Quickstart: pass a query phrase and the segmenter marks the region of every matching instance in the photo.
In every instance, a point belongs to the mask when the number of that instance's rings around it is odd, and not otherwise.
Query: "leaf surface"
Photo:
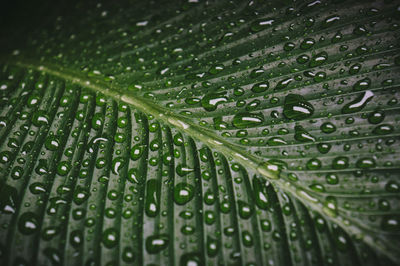
[[[0,261],[5,265],[53,264],[73,265],[319,265],[396,265],[400,260],[399,143],[399,7],[395,1],[323,1],[297,2],[283,1],[252,2],[233,1],[156,3],[143,1],[135,4],[80,4],[75,6],[79,14],[60,16],[46,26],[28,34],[27,42],[1,58],[0,89]]]

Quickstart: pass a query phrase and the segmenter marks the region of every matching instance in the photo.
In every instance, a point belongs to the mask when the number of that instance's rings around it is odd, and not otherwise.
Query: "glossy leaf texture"
[[[0,63],[0,265],[395,265],[399,263],[400,229],[400,150],[399,33],[400,5],[395,1],[220,1],[150,2],[100,4],[82,3],[74,6],[79,14],[58,16],[45,27],[26,33],[26,43],[15,44],[13,52],[3,54]]]

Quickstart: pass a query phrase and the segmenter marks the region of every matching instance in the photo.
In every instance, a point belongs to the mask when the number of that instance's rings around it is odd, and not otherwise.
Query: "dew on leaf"
[[[110,248],[108,249],[116,247],[119,242],[119,233],[116,229],[112,228],[109,228],[102,232],[102,241],[105,247]]]
[[[274,25],[275,19],[271,18],[266,18],[264,19],[259,19],[251,23],[250,27],[253,32],[258,32],[262,30],[264,30]]]
[[[208,257],[214,257],[218,254],[219,246],[219,242],[215,239],[209,236],[207,236],[206,244],[207,254]]]
[[[253,245],[253,237],[250,233],[249,231],[245,230],[243,231],[242,232],[242,241],[244,246],[249,247]]]
[[[46,112],[42,110],[37,110],[39,111],[34,112],[31,119],[33,124],[38,127],[49,124],[49,117]]]
[[[19,202],[18,198],[18,194],[17,190],[13,187],[7,184],[3,184],[1,188],[0,189],[0,213],[9,214],[15,213],[16,211],[17,203]]]
[[[269,87],[269,82],[267,81],[268,82],[263,82],[254,84],[251,89],[252,92],[257,93],[265,92]]]
[[[353,90],[356,91],[362,91],[366,90],[370,87],[371,83],[371,79],[369,78],[366,78],[362,79],[356,82],[353,86]]]
[[[295,140],[299,141],[300,142],[313,142],[316,140],[314,136],[313,136],[301,126],[300,125],[296,125],[298,126],[295,126],[295,132],[294,136]]]
[[[364,158],[360,158],[356,163],[356,166],[359,168],[365,169],[366,168],[372,168],[376,166],[375,160],[373,158],[365,157]]]
[[[342,109],[342,113],[344,114],[348,114],[358,112],[364,108],[369,101],[373,98],[374,94],[372,91],[368,90],[363,93],[364,94],[359,95],[356,99],[349,103],[345,105]]]
[[[242,113],[239,113],[234,116],[232,124],[237,128],[246,128],[258,126],[264,122],[264,117],[262,113],[261,113],[260,113],[240,112]]]
[[[394,131],[394,127],[392,125],[388,124],[383,124],[381,125],[380,125],[374,128],[372,132],[377,135],[386,135],[392,133]]]
[[[207,111],[214,111],[217,109],[218,105],[224,103],[228,101],[228,97],[224,96],[226,94],[222,92],[220,93],[210,93],[205,95],[201,100],[201,106]]]
[[[339,156],[335,158],[334,158],[332,162],[332,168],[337,170],[344,169],[348,168],[349,164],[349,160],[348,157],[344,156]]]
[[[283,108],[283,113],[285,117],[289,119],[300,120],[310,117],[314,112],[314,108],[308,101],[307,102],[303,96],[295,94],[290,94],[285,97],[284,107]]]
[[[289,84],[294,81],[294,79],[290,77],[289,77],[287,78],[286,78],[282,80],[281,80],[276,84],[275,89],[277,91],[282,90],[288,87]]]
[[[146,250],[149,254],[154,254],[158,253],[163,250],[167,247],[169,243],[169,239],[168,235],[164,234],[159,234],[161,235],[155,235],[147,237],[145,244]]]
[[[181,182],[183,183],[178,183],[174,188],[174,201],[179,205],[183,205],[190,201],[194,196],[194,187],[191,185],[187,183]]]
[[[320,160],[316,158],[313,158],[308,161],[307,160],[306,167],[309,170],[317,170],[321,168],[322,164]]]
[[[238,202],[239,216],[244,219],[249,219],[253,213],[253,207],[249,204],[241,200],[238,200]]]
[[[385,113],[382,111],[378,110],[373,112],[368,115],[368,122],[372,124],[377,124],[381,123],[384,119],[385,117]]]
[[[311,67],[316,67],[321,65],[326,62],[328,58],[328,54],[325,52],[320,52],[311,58],[309,65]]]
[[[145,149],[145,146],[140,144],[137,144],[133,146],[130,152],[130,156],[132,160],[138,160],[142,155]]]
[[[39,230],[39,219],[35,213],[31,212],[25,212],[19,217],[18,224],[18,228],[21,233],[25,235],[29,235],[35,233]]]
[[[151,179],[147,181],[146,189],[145,210],[146,214],[150,217],[156,217],[158,213],[160,208],[159,203],[160,205],[160,185],[158,180],[154,179]]]
[[[330,134],[336,131],[336,127],[333,123],[329,122],[327,122],[323,123],[320,127],[320,128],[323,133]]]

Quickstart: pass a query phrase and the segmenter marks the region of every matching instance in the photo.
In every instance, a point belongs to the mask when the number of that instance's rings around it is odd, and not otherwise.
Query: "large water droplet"
[[[161,235],[156,235],[150,236],[146,239],[146,243],[145,244],[147,252],[151,254],[155,254],[158,253],[167,247],[169,243],[169,240],[168,235],[164,234],[159,234]]]
[[[160,198],[160,185],[158,180],[154,179],[151,179],[147,181],[146,191],[145,210],[146,214],[150,217],[154,217],[158,214],[159,210]]]
[[[226,97],[224,92],[220,92],[222,93],[210,93],[205,95],[201,100],[201,104],[203,108],[207,111],[213,111],[217,109],[218,105],[224,103],[228,101],[228,98]]]
[[[184,182],[177,184],[174,188],[174,199],[177,204],[182,205],[183,205],[190,201],[194,196],[194,187],[191,185],[187,183],[182,183]]]
[[[39,220],[36,214],[32,212],[24,212],[20,217],[18,223],[18,227],[19,231],[23,234],[28,235],[32,234],[38,231],[39,227]]]
[[[105,230],[102,235],[102,241],[105,247],[110,248],[116,247],[119,241],[119,233],[116,229],[112,228],[109,228]]]
[[[232,124],[237,128],[246,128],[258,126],[264,122],[264,117],[262,113],[256,113],[242,112],[244,113],[239,113],[234,116]]]
[[[285,100],[283,109],[283,113],[286,118],[290,119],[299,120],[307,118],[311,116],[314,112],[314,107],[300,95],[294,94],[290,94],[285,97]]]
[[[342,112],[343,114],[347,114],[357,112],[363,109],[369,101],[373,98],[374,94],[372,91],[368,90],[363,93],[364,94],[359,95],[356,99],[351,102],[347,104],[342,108]]]
[[[253,213],[253,206],[241,200],[238,200],[238,202],[239,216],[244,219],[246,219],[250,218]]]
[[[4,184],[2,188],[0,190],[1,191],[0,196],[0,213],[7,213],[12,214],[10,213],[15,213],[18,200],[18,194],[17,190],[13,187],[6,184]]]

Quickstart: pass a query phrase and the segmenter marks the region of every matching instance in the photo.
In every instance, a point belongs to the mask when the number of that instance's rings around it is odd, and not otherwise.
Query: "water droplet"
[[[130,155],[132,160],[138,160],[142,155],[145,149],[145,146],[140,144],[137,144],[133,146],[131,150]]]
[[[261,93],[266,91],[269,87],[269,82],[267,81],[265,82],[263,82],[252,85],[254,86],[250,89],[255,93]]]
[[[264,219],[260,221],[262,231],[266,232],[270,232],[272,228],[271,221],[267,219]]]
[[[366,90],[370,87],[371,83],[371,79],[369,78],[366,78],[362,79],[356,82],[353,86],[353,90],[356,91],[361,91]]]
[[[362,66],[360,65],[362,64],[357,63],[355,64],[354,64],[350,67],[349,72],[350,75],[354,75],[358,73],[360,70]],[[354,87],[358,82],[353,86],[353,90],[358,91],[356,90],[361,90],[357,88],[355,89]]]
[[[181,211],[179,215],[179,217],[180,217],[187,220],[192,218],[194,216],[193,212],[189,211]]]
[[[257,178],[253,178],[253,191],[256,205],[261,209],[267,210],[266,209],[268,208],[269,204],[268,196],[266,192],[266,187],[262,184],[261,180]]]
[[[250,78],[254,79],[262,75],[265,71],[261,68],[256,68],[258,69],[253,69],[250,73]]]
[[[269,146],[273,146],[286,145],[287,143],[283,138],[279,137],[272,137],[268,139],[267,143]]]
[[[154,254],[158,253],[167,247],[169,243],[169,240],[168,235],[164,234],[159,234],[161,235],[157,235],[149,236],[146,240],[145,247],[146,245],[146,251],[150,254]]]
[[[321,52],[312,57],[312,59],[310,61],[309,66],[312,67],[316,67],[321,65],[326,62],[326,61],[328,58],[328,54],[325,52]]]
[[[249,204],[241,200],[238,200],[238,202],[239,216],[244,219],[249,219],[253,213],[253,207]]]
[[[39,227],[39,220],[36,214],[32,212],[24,212],[20,217],[18,223],[18,227],[19,231],[23,234],[28,235],[32,234],[38,231]]]
[[[86,201],[90,195],[88,191],[82,187],[78,186],[75,190],[73,198],[73,201],[76,203],[74,204],[80,205]]]
[[[314,136],[313,136],[301,126],[299,125],[297,126],[295,126],[295,134],[294,136],[295,140],[299,141],[300,142],[313,142],[316,140]]]
[[[15,213],[18,200],[18,194],[17,190],[13,187],[9,185],[5,184],[4,183],[0,189],[0,213],[10,214]]]
[[[125,158],[121,157],[117,157],[113,159],[112,164],[112,170],[114,174],[118,175],[120,170],[124,167],[126,163]]]
[[[52,262],[52,265],[60,265],[61,263],[61,256],[59,250],[58,250],[54,248],[48,247],[49,248],[45,248],[43,252],[46,257]]]
[[[174,199],[177,204],[182,205],[183,205],[190,201],[194,196],[194,187],[191,185],[183,182],[178,184],[174,187]]]
[[[102,113],[97,113],[93,115],[92,122],[92,128],[96,130],[97,130],[101,129],[104,123],[104,117]]]
[[[253,238],[249,231],[245,230],[243,231],[242,232],[242,241],[244,246],[249,247],[253,245]]]
[[[262,113],[255,113],[243,112],[235,115],[233,119],[233,125],[237,128],[246,128],[258,126],[264,122],[264,117]]]
[[[224,65],[222,64],[218,64],[214,65],[210,68],[208,72],[209,72],[209,73],[214,75],[219,73],[223,71],[224,69]]]
[[[319,192],[320,193],[325,191],[325,189],[323,185],[316,183],[311,185],[310,184],[309,188],[314,191],[317,192]]]
[[[259,19],[253,22],[252,22],[250,27],[253,32],[258,32],[265,29],[269,28],[274,24],[275,20],[276,19],[270,18],[266,18],[264,19]]]
[[[161,187],[158,180],[155,179],[151,179],[147,181],[146,191],[145,210],[146,214],[150,217],[156,217],[159,211],[160,199],[160,191]]]
[[[104,231],[103,232],[102,237],[102,241],[105,247],[110,248],[108,249],[113,248],[118,245],[119,239],[119,233],[116,229],[112,228],[109,228]]]
[[[39,127],[43,125],[48,125],[49,123],[49,118],[45,111],[41,110],[37,110],[39,111],[34,112],[32,116],[32,122],[35,126]]]
[[[60,144],[58,139],[56,139],[58,138],[54,136],[50,136],[46,138],[45,145],[46,149],[51,150],[49,151],[53,151],[57,150]]]
[[[313,158],[309,160],[306,164],[306,168],[309,170],[317,170],[321,168],[322,164],[320,160],[316,158]]]
[[[387,192],[394,193],[398,193],[400,191],[400,187],[398,183],[394,181],[390,181],[385,185],[385,189]]]
[[[123,249],[122,256],[122,260],[127,263],[131,263],[134,262],[135,258],[135,255],[133,249],[130,247],[126,247]]]
[[[332,168],[337,170],[344,169],[348,168],[349,164],[349,159],[347,157],[343,156],[339,156],[335,158],[334,158],[332,162]]]
[[[392,133],[394,130],[393,126],[389,124],[383,124],[378,126],[372,131],[374,134],[381,135],[386,135]]]
[[[338,213],[337,206],[337,202],[336,198],[332,196],[328,196],[326,199],[326,201],[324,203],[323,212],[328,215],[332,217],[337,217]]]
[[[318,151],[323,154],[325,154],[329,152],[331,148],[331,144],[329,143],[318,143],[317,146]]]
[[[218,105],[224,103],[228,101],[228,98],[224,96],[225,94],[225,92],[220,92],[222,93],[210,93],[205,95],[201,100],[201,104],[203,108],[207,111],[213,111],[217,109]]]
[[[83,242],[83,232],[80,230],[75,230],[70,233],[70,238],[69,236],[70,243],[73,247],[77,248],[81,246]]]
[[[400,230],[400,217],[397,215],[388,215],[383,217],[381,223],[381,227],[384,231],[395,232],[399,232]]]
[[[222,213],[226,213],[225,214],[230,212],[231,208],[230,202],[227,200],[225,199],[221,201],[220,204],[219,208]]]
[[[339,183],[339,179],[337,175],[335,174],[329,173],[331,174],[327,174],[326,177],[326,179],[327,183],[331,185],[335,185]]]
[[[217,255],[219,248],[219,244],[217,240],[209,236],[207,236],[206,247],[207,245],[207,254],[209,257],[213,257]]]
[[[33,194],[38,194],[45,193],[46,191],[46,189],[45,184],[44,184],[40,182],[36,182],[32,183],[29,187],[30,192]]]
[[[315,42],[315,40],[311,38],[307,38],[301,43],[300,48],[304,50],[305,50],[309,49],[314,46]]]
[[[137,169],[135,168],[131,168],[130,170],[129,168],[127,179],[129,181],[132,183],[139,183],[139,173]]]
[[[342,108],[342,112],[343,114],[347,114],[357,112],[363,109],[369,101],[373,98],[374,94],[372,91],[368,90],[363,93],[364,94],[359,95],[356,99],[351,102],[347,104]]]
[[[361,158],[357,161],[356,166],[359,168],[365,169],[366,168],[372,168],[376,166],[375,160],[373,158],[369,158],[365,157],[366,158]]]
[[[335,23],[340,20],[340,16],[336,14],[334,15],[332,15],[326,18],[323,22],[321,26],[324,28],[327,28],[331,26]]]
[[[66,161],[61,161],[63,162],[59,162],[57,166],[57,174],[61,176],[66,176],[69,172],[71,168],[71,164],[70,163]]]
[[[300,95],[294,94],[290,94],[285,97],[284,107],[283,108],[283,113],[286,118],[290,119],[299,120],[307,118],[311,116],[314,112],[314,107],[308,102]]]
[[[44,229],[43,228],[42,235],[42,239],[46,240],[46,241],[50,240],[60,232],[60,231],[59,227],[58,227],[51,226]]]
[[[330,134],[336,131],[336,126],[330,122],[326,122],[322,124],[320,128],[323,133]]]
[[[380,110],[372,112],[368,116],[368,122],[372,124],[377,124],[381,123],[384,119],[385,117],[385,113],[382,111],[378,111]]]
[[[289,77],[290,78],[286,78],[280,81],[276,84],[275,89],[276,91],[281,90],[282,90],[288,87],[289,84],[293,81],[294,81],[294,79]]]
[[[195,232],[195,228],[192,226],[188,225],[184,225],[183,227],[182,225],[181,232],[182,234],[186,235],[190,235],[194,233]]]

